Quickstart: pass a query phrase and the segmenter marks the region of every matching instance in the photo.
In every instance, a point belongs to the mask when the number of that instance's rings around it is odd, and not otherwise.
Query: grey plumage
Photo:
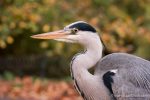
[[[117,99],[118,100],[150,100],[150,62],[146,60],[139,57],[124,53],[114,53],[109,55],[108,55],[101,59],[98,63],[95,70],[95,75],[98,75],[104,72],[106,72],[113,69],[117,69],[117,73],[113,77],[114,83],[112,83],[112,89],[114,93],[114,95]]]

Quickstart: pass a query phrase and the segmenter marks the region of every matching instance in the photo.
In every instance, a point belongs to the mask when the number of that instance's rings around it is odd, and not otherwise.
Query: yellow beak
[[[39,34],[31,36],[32,38],[39,39],[59,39],[64,37],[68,35],[69,33],[69,32],[62,30],[57,31],[51,32]]]

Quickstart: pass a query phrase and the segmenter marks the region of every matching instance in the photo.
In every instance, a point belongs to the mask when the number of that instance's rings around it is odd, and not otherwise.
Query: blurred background
[[[110,53],[115,52],[125,52],[133,54],[144,58],[150,60],[150,0],[0,0],[0,88],[0,99],[3,100],[46,100],[82,100],[74,90],[72,84],[70,77],[69,65],[71,60],[72,56],[83,49],[82,47],[76,44],[75,45],[46,40],[36,40],[29,37],[35,34],[62,29],[64,26],[76,21],[82,20],[87,22],[94,26],[99,33],[104,42],[105,45]]]

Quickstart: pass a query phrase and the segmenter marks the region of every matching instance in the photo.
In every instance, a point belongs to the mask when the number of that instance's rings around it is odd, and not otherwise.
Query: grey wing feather
[[[96,67],[95,73],[96,75],[107,72],[108,71],[113,69],[117,69],[117,73],[113,77],[114,83],[112,83],[112,88],[113,92],[117,99],[118,100],[150,100],[150,62],[146,60],[139,57],[123,53],[113,53],[101,59],[98,63]]]

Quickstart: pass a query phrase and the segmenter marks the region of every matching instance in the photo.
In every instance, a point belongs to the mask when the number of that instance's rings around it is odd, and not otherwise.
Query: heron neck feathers
[[[87,49],[86,52],[85,52],[81,54],[76,56],[73,60],[71,69],[73,78],[75,83],[75,85],[78,91],[83,97],[84,98],[88,100],[99,100],[97,99],[102,98],[102,100],[104,100],[105,97],[107,99],[105,100],[109,100],[106,92],[102,92],[100,96],[99,93],[99,91],[95,91],[96,89],[100,90],[104,90],[105,89],[103,84],[100,84],[104,82],[100,82],[100,77],[99,77],[92,75],[89,71],[88,73],[88,69],[92,67],[101,59],[102,55],[102,44],[100,43],[101,41],[98,42],[93,44],[94,43],[90,43],[94,45],[92,45],[88,44],[90,45],[85,49]],[[93,82],[96,85],[94,86],[93,87]]]
[[[72,70],[75,76],[75,73],[78,77],[79,74],[82,74],[81,70],[88,72],[88,69],[92,68],[101,58],[102,56],[102,51],[103,49],[102,44],[99,38],[96,38],[92,40],[89,44],[85,46],[86,50],[87,51],[78,55],[73,58],[72,64],[71,68],[72,66]]]

